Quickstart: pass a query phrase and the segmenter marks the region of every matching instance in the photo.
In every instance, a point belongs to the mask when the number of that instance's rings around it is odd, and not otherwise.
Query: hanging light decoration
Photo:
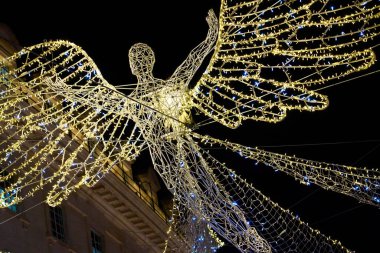
[[[197,133],[195,129],[202,124],[192,121],[191,110],[195,108],[213,121],[235,129],[248,119],[275,123],[284,119],[288,110],[312,111],[325,109],[328,104],[327,97],[312,90],[317,87],[370,67],[375,61],[375,55],[371,48],[371,42],[379,33],[380,8],[378,1],[334,0],[276,0],[264,1],[222,0],[219,21],[211,10],[207,18],[209,29],[206,39],[194,49],[168,80],[153,78],[154,53],[149,46],[139,43],[131,48],[129,55],[132,72],[139,79],[133,90],[128,96],[121,92],[126,86],[113,86],[104,79],[94,62],[78,45],[65,41],[51,41],[26,48],[1,61],[0,84],[0,180],[9,182],[1,194],[0,207],[14,205],[42,190],[47,192],[47,203],[52,206],[59,204],[82,185],[91,186],[104,177],[120,160],[133,161],[144,148],[148,146],[156,170],[174,196],[173,218],[168,238],[179,236],[191,251],[213,251],[223,243],[216,237],[221,236],[244,252],[350,252],[337,241],[311,228],[290,211],[281,208],[235,172],[221,163],[202,148],[215,145],[223,147],[244,157],[286,173],[305,185],[315,184],[323,188],[351,196],[362,202],[380,206],[380,174],[378,170],[318,162],[244,146]],[[204,59],[213,49],[214,52],[207,70],[193,88],[188,85]]]

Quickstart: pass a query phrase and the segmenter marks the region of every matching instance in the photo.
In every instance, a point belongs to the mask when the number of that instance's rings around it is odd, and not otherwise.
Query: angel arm
[[[172,79],[176,79],[184,83],[184,84],[188,84],[202,63],[204,59],[212,50],[217,38],[218,30],[218,21],[216,16],[213,10],[210,10],[206,19],[209,26],[209,30],[206,39],[193,49],[183,63],[176,69],[171,78]]]

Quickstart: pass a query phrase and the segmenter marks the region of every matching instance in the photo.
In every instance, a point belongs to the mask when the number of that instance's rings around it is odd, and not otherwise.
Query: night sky
[[[152,47],[156,54],[155,77],[166,79],[184,59],[189,51],[205,38],[207,31],[207,24],[205,20],[209,7],[219,13],[219,0],[188,1],[139,1],[133,4],[126,2],[124,7],[120,4],[105,1],[100,5],[92,4],[78,6],[74,3],[66,2],[46,10],[39,9],[35,6],[8,6],[0,11],[0,20],[11,27],[23,46],[27,46],[47,40],[62,39],[69,40],[81,46],[95,61],[106,79],[112,84],[127,84],[137,82],[130,72],[127,55],[130,46],[137,42],[144,42]],[[292,154],[309,159],[355,166],[380,167],[380,122],[374,122],[379,114],[380,74],[375,74],[323,90],[322,93],[329,95],[330,105],[325,111],[312,113],[292,111],[285,120],[277,124],[247,122],[241,127],[235,130],[230,130],[215,123],[198,131],[250,146],[257,146],[274,152]],[[380,233],[380,210],[371,206],[362,205],[352,198],[325,191],[315,186],[308,186],[301,185],[291,178],[269,168],[255,166],[253,161],[242,161],[231,155],[225,162],[249,179],[260,190],[285,208],[289,208],[312,226],[323,233],[341,241],[347,248],[360,252],[378,252]],[[232,248],[226,247],[220,252],[234,252]],[[380,69],[378,64],[367,72]],[[327,145],[322,143],[336,143]]]

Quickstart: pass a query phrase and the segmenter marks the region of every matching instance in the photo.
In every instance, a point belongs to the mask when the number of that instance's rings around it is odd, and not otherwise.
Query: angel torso
[[[165,127],[173,130],[179,130],[185,128],[186,125],[191,123],[190,106],[190,97],[187,88],[182,84],[174,84],[170,83],[166,86],[156,92],[152,97],[152,107],[163,114],[157,116],[161,117],[164,122]]]
[[[191,123],[191,117],[190,113],[191,105],[191,100],[189,90],[183,83],[175,79],[165,80],[154,78],[150,82],[146,83],[138,84],[138,89],[128,97],[136,101],[140,102],[137,109],[140,112],[136,112],[141,121],[141,117],[145,118],[149,118],[153,121],[159,120],[165,127],[168,131],[183,130],[187,125]],[[157,125],[157,122],[152,124]]]

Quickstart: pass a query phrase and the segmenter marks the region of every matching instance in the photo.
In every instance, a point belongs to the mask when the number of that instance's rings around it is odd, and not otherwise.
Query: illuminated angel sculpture
[[[349,252],[340,243],[311,228],[288,210],[284,210],[203,149],[212,146],[219,146],[287,174],[305,184],[313,183],[323,188],[351,196],[363,203],[380,206],[380,171],[312,161],[244,146],[197,133],[191,114],[194,109],[212,120],[231,128],[237,128],[245,119],[276,123],[283,120],[288,110],[312,111],[325,109],[328,104],[327,97],[312,90],[316,87],[368,68],[376,61],[370,44],[379,31],[380,6],[378,1],[338,0],[222,0],[219,22],[212,10],[207,17],[209,29],[206,39],[195,48],[168,80],[153,78],[152,71],[155,60],[153,50],[145,44],[135,44],[129,51],[130,66],[138,81],[130,95],[123,93],[125,86],[113,86],[104,79],[93,61],[80,47],[65,41],[46,42],[26,48],[1,62],[0,89],[0,162],[1,180],[11,182],[2,193],[2,207],[20,202],[42,189],[48,192],[47,203],[53,206],[62,202],[73,191],[83,185],[91,187],[120,161],[133,161],[143,149],[148,148],[156,170],[174,196],[174,223],[170,229],[194,244],[188,249],[195,251],[203,242],[196,235],[208,229],[217,233],[243,252]],[[205,58],[213,51],[213,55],[206,71],[194,86],[189,83]]]

